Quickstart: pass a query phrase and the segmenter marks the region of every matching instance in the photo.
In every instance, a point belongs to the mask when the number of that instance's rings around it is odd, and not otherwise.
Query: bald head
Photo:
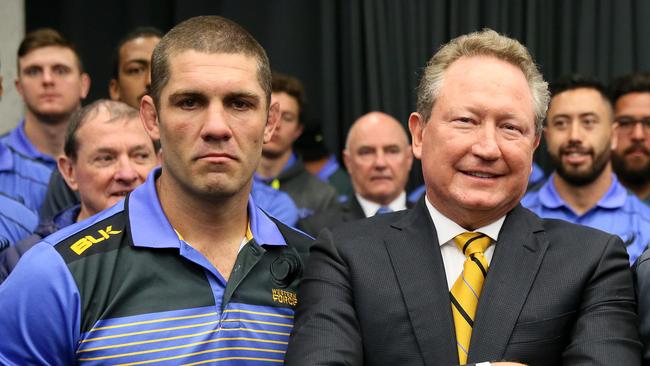
[[[405,187],[412,164],[412,154],[405,129],[396,119],[389,115],[381,112],[370,112],[356,120],[349,131],[346,142],[346,147],[343,153],[345,166],[350,174],[355,192],[367,200],[383,205],[387,205],[398,197]]]

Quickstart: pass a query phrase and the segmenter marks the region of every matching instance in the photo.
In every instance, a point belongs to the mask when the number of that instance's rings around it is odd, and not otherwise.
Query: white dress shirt
[[[439,212],[429,201],[427,196],[425,202],[435,227],[445,269],[446,277],[449,290],[453,285],[462,272],[466,257],[453,241],[453,238],[460,234],[468,231]],[[492,242],[483,255],[490,264],[499,233],[505,219],[505,215],[494,222],[486,226],[479,228],[473,231],[483,233],[492,239]]]
[[[374,216],[379,208],[383,206],[381,205],[363,198],[359,194],[355,193],[355,195],[361,207],[364,212],[366,218]],[[393,211],[398,211],[406,209],[406,194],[403,190],[398,197],[387,206]]]

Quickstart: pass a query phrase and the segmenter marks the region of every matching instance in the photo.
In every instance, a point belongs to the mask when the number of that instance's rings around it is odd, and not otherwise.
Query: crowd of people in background
[[[340,159],[327,149],[320,126],[308,124],[305,115],[305,91],[299,79],[272,71],[265,52],[249,33],[233,22],[219,17],[196,17],[181,23],[167,34],[146,26],[129,32],[115,47],[111,80],[105,98],[82,106],[91,82],[76,47],[53,28],[28,32],[17,51],[18,73],[15,86],[25,105],[25,117],[0,139],[0,329],[8,331],[0,344],[0,363],[70,364],[77,361],[127,363],[149,360],[256,364],[287,359],[289,365],[330,364],[414,364],[427,359],[433,365],[504,360],[535,364],[637,364],[650,361],[650,141],[650,72],[636,72],[617,78],[607,86],[588,75],[571,74],[546,84],[522,44],[488,30],[456,38],[437,52],[427,66],[418,91],[417,111],[405,122],[381,111],[368,111],[351,124]],[[548,175],[532,161],[532,154],[543,136],[553,169]],[[422,160],[425,184],[408,193],[406,189],[414,158]],[[472,306],[464,303],[459,276],[476,298]],[[473,283],[466,266],[479,266],[485,279]],[[471,243],[486,240],[484,249],[464,254]],[[193,328],[192,336],[173,332],[183,327]],[[471,239],[455,239],[467,232],[482,234]],[[512,240],[524,246],[505,249]],[[502,288],[523,295],[508,297]],[[636,301],[631,273],[636,273]]]

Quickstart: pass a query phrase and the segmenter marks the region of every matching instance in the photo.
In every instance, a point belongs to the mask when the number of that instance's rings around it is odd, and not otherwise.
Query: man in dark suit
[[[339,206],[299,221],[299,228],[308,233],[315,236],[324,228],[329,228],[345,222],[353,221],[373,216],[378,213],[392,212],[406,209],[408,205],[404,188],[407,182],[413,159],[410,145],[404,128],[396,119],[389,115],[381,112],[370,112],[358,118],[349,130],[345,148],[343,152],[344,163],[350,175],[355,194],[351,196]]]
[[[436,53],[426,67],[418,91],[417,111],[409,119],[414,155],[422,161],[427,196],[414,209],[376,217],[323,231],[311,250],[311,257],[300,289],[295,324],[286,357],[286,365],[451,365],[504,360],[535,365],[639,365],[641,348],[636,327],[637,316],[631,275],[623,242],[615,236],[559,220],[541,219],[520,205],[531,169],[533,152],[538,145],[549,97],[547,86],[527,50],[519,42],[487,30],[455,38]]]

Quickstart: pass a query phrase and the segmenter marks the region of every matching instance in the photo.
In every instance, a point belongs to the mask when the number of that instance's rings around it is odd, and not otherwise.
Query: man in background
[[[43,163],[52,170],[56,167],[56,157],[63,152],[63,138],[69,118],[81,105],[81,100],[86,97],[90,86],[90,77],[84,72],[81,60],[74,46],[56,31],[52,29],[44,28],[28,33],[21,43],[18,50],[18,75],[15,85],[25,104],[26,110],[25,118],[19,123],[17,127],[1,138],[0,141],[19,153]]]
[[[346,168],[350,174],[355,193],[338,207],[309,217],[300,222],[299,227],[315,237],[324,227],[330,228],[340,223],[357,220],[379,214],[402,210],[411,205],[407,203],[405,188],[413,160],[410,143],[403,127],[398,121],[389,115],[381,112],[371,112],[358,118],[349,130],[343,155]]]
[[[301,83],[295,78],[274,72],[272,100],[280,105],[281,119],[269,144],[264,145],[262,159],[257,170],[256,179],[289,194],[299,209],[299,217],[303,218],[336,206],[338,202],[335,189],[306,171],[302,162],[294,151],[293,145],[303,131],[304,90]]]
[[[0,282],[2,282],[15,266],[19,258],[30,248],[46,236],[107,209],[115,204],[143,182],[148,174],[158,164],[154,145],[141,123],[138,110],[121,102],[99,100],[79,110],[71,117],[65,137],[64,154],[58,158],[58,168],[69,186],[80,195],[81,202],[65,209],[49,220],[42,220],[33,234],[16,245],[0,253]]]
[[[637,72],[615,79],[610,88],[610,93],[614,107],[615,134],[618,142],[612,152],[612,163],[614,171],[624,186],[633,192],[646,203],[650,203],[650,72]]]
[[[620,236],[626,245],[630,263],[634,262],[650,242],[650,208],[641,202],[635,195],[628,192],[618,180],[611,167],[610,158],[612,148],[618,148],[614,137],[614,145],[612,141],[614,131],[612,106],[603,85],[596,80],[578,75],[569,75],[550,85],[552,97],[550,102],[544,130],[547,147],[555,171],[539,190],[526,195],[522,201],[523,205],[544,218],[554,218],[593,227]]]

